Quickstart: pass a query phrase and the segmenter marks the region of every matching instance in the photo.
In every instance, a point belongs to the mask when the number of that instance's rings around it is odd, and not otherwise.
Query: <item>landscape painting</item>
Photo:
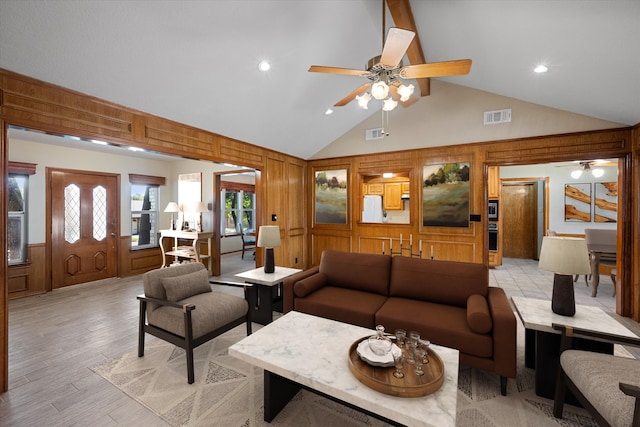
[[[591,183],[574,183],[574,184],[565,184],[565,222],[591,222]]]
[[[599,223],[605,223],[603,222],[613,223],[617,222],[617,206],[618,186],[617,182],[600,182],[594,184],[595,201],[594,202],[594,222]]]
[[[339,170],[317,171],[315,175],[315,224],[347,224],[347,169],[341,169]]]
[[[470,163],[451,163],[423,166],[422,202],[423,226],[452,227],[468,227],[470,211],[470,187],[469,183],[470,169]]]

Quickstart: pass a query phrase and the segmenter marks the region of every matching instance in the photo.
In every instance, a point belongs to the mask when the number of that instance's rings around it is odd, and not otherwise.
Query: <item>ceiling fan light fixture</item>
[[[375,99],[380,100],[381,100],[387,97],[389,92],[389,86],[383,81],[379,81],[375,83],[374,83],[371,88],[371,94]]]
[[[398,102],[393,99],[394,98],[388,97],[383,101],[383,105],[382,110],[385,111],[391,111],[397,106]]]
[[[357,101],[359,106],[364,109],[368,109],[368,104],[371,99],[371,95],[367,92],[366,92],[362,95],[357,95],[356,98]]]
[[[413,84],[406,86],[402,83],[398,88],[397,92],[400,96],[400,101],[404,102],[408,100],[411,96],[413,93],[415,88]]]
[[[582,170],[578,169],[574,170],[570,173],[570,174],[573,179],[578,179],[580,178],[582,174]]]
[[[600,168],[594,168],[596,169],[592,169],[591,172],[594,177],[599,178],[603,176],[604,174],[604,170]]]

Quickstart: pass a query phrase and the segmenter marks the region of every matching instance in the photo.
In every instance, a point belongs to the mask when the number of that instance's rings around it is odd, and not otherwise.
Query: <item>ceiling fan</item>
[[[401,61],[415,36],[415,32],[399,28],[390,28],[385,41],[384,35],[385,21],[384,0],[383,2],[382,24],[383,30],[383,47],[382,54],[369,60],[365,70],[313,65],[309,68],[308,72],[315,72],[363,77],[370,81],[364,84],[333,105],[337,107],[346,105],[356,98],[362,108],[366,108],[372,96],[376,99],[383,100],[383,111],[389,111],[395,108],[399,102],[405,107],[414,103],[417,99],[412,97],[415,88],[412,84],[406,85],[404,80],[469,74],[472,61],[469,59],[410,65],[404,66]]]
[[[597,166],[617,166],[617,162],[602,160],[595,161],[579,161],[577,166],[573,165],[569,166],[569,165],[562,167],[571,167],[575,168],[571,173],[572,178],[576,179],[580,178],[583,174],[590,173],[595,177],[598,178],[604,175],[604,170],[598,167]],[[592,166],[596,166],[596,167],[597,168],[592,168]]]

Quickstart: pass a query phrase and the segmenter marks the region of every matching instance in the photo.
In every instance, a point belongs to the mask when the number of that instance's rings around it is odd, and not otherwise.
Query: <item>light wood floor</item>
[[[136,296],[143,293],[140,275],[131,278],[106,280],[68,287],[43,295],[9,301],[9,391],[0,395],[0,426],[108,426],[112,425],[167,426],[164,421],[93,372],[91,368],[106,360],[116,357],[137,348],[138,303]],[[229,263],[223,264],[223,274],[232,277],[235,268],[241,271],[253,268],[253,259],[241,263],[239,254],[229,256]],[[147,335],[147,344],[157,339]]]

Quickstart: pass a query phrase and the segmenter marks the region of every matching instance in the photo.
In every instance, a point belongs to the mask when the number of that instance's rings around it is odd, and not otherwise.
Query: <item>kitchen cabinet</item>
[[[402,193],[402,185],[401,181],[396,183],[384,183],[383,206],[385,210],[403,210]]]

